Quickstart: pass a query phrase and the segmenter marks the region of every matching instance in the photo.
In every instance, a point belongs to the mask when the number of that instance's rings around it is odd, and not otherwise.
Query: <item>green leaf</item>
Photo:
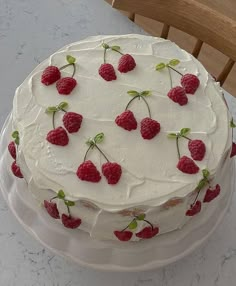
[[[166,65],[165,63],[160,63],[156,65],[156,70],[158,71],[163,69],[167,66]]]
[[[111,49],[115,51],[119,51],[120,50],[120,46],[111,46]]]
[[[180,134],[181,136],[185,136],[192,130],[190,128],[183,128],[180,130]]]
[[[127,90],[127,94],[131,95],[132,96],[138,96],[139,94],[140,93],[134,90],[129,90],[128,92]]]
[[[68,107],[68,103],[66,102],[62,102],[58,105],[58,109],[62,110],[67,108]]]
[[[18,138],[19,136],[19,132],[18,131],[14,131],[12,134],[13,139],[14,138]]]
[[[170,60],[168,64],[171,66],[175,66],[179,64],[181,62],[177,59],[174,59]]]
[[[129,224],[128,228],[132,230],[137,228],[137,222],[138,221],[134,220]]]
[[[63,190],[59,190],[57,196],[59,199],[64,199],[65,197],[65,192],[64,194]]]
[[[56,112],[58,111],[58,107],[54,106],[51,106],[47,108],[45,112],[47,113],[51,113]]]
[[[142,96],[150,96],[151,95],[151,91],[147,90],[143,91],[139,94]]]
[[[146,216],[144,213],[139,215],[135,218],[140,221],[145,219],[145,215]]]
[[[105,49],[109,49],[110,47],[108,44],[104,43],[102,43],[102,47]]]
[[[207,182],[208,181],[204,178],[205,179],[201,179],[198,184],[197,187],[198,190],[200,190],[206,186]]]
[[[236,124],[234,122],[233,117],[230,122],[230,127],[232,128],[236,128]]]
[[[104,133],[101,133],[97,134],[94,138],[94,140],[95,144],[100,143],[104,140]]]
[[[71,201],[64,201],[65,205],[69,207],[76,205],[75,204],[75,202]]]
[[[167,133],[167,137],[172,139],[173,138],[177,138],[177,134],[173,133],[169,133],[168,135]]]
[[[67,54],[66,59],[69,64],[74,64],[76,62],[76,58],[70,55],[68,55]]]
[[[209,177],[210,173],[207,169],[203,169],[202,172],[204,178],[207,179]]]
[[[18,137],[17,138],[16,137],[14,141],[16,145],[19,145],[19,137]]]

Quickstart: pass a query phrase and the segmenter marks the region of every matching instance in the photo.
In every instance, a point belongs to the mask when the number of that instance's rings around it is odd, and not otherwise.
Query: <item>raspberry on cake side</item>
[[[39,65],[24,81],[16,91],[13,104],[13,125],[16,132],[13,138],[9,138],[9,156],[11,163],[10,168],[18,181],[24,176],[32,187],[32,195],[40,201],[50,220],[74,231],[84,231],[96,239],[120,241],[127,243],[133,241],[148,240],[194,223],[193,217],[206,215],[211,208],[216,208],[227,194],[233,163],[232,138],[229,113],[219,86],[196,59],[173,43],[164,39],[140,35],[115,35],[113,36],[96,36],[68,45]]]

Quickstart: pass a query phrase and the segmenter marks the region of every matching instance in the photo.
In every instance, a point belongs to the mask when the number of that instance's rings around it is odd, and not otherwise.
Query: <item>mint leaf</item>
[[[167,66],[166,65],[165,63],[160,63],[156,65],[156,70],[158,71],[163,69]]]
[[[52,113],[58,111],[58,108],[55,106],[50,106],[52,107],[48,107],[45,112],[48,113]]]
[[[139,215],[135,218],[140,221],[145,219],[145,215],[146,216],[144,213]]]
[[[134,220],[129,224],[128,228],[132,230],[132,229],[136,229],[137,227],[137,222],[138,221]]]
[[[120,50],[120,46],[111,46],[111,49],[115,51],[119,51]]]
[[[168,64],[171,66],[175,66],[179,64],[181,62],[177,59],[174,59],[170,60]]]
[[[126,92],[128,93],[128,94],[132,96],[136,96],[140,94],[136,91],[134,90],[130,90]]]
[[[74,64],[76,62],[76,58],[70,55],[68,55],[67,54],[66,59],[69,64]]]
[[[75,202],[71,201],[64,201],[65,205],[69,207],[76,205],[75,204]]]
[[[101,133],[97,134],[94,138],[94,140],[95,144],[100,143],[104,140],[104,133]]]
[[[102,47],[105,49],[109,49],[110,47],[108,44],[104,43],[102,43]]]
[[[58,105],[58,109],[62,110],[68,107],[68,103],[66,102],[62,102]]]
[[[151,95],[151,91],[145,90],[146,91],[143,91],[139,94],[142,96],[150,96]]]
[[[181,136],[185,136],[192,130],[190,128],[183,128],[180,130],[180,134]]]
[[[65,198],[65,194],[64,194],[63,190],[59,190],[57,196],[59,199],[64,199]]]
[[[171,138],[177,138],[177,134],[173,133],[170,133],[166,135],[168,136],[166,137]]]
[[[232,128],[236,128],[236,124],[234,122],[233,117],[230,122],[230,127]]]
[[[198,190],[200,190],[205,187],[206,183],[207,185],[207,181],[204,177],[204,179],[201,179],[198,184],[197,187]]]
[[[18,131],[14,131],[12,134],[12,137],[16,139],[17,138],[19,137],[19,132]]]
[[[202,172],[204,178],[207,179],[209,177],[210,173],[207,169],[203,169]]]

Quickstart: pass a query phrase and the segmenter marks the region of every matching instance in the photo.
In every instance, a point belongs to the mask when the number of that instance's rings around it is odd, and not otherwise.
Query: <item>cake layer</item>
[[[190,193],[201,178],[201,173],[189,176],[177,170],[176,165],[178,158],[174,142],[166,137],[169,132],[177,132],[184,127],[191,128],[191,139],[200,139],[205,142],[207,150],[204,160],[198,163],[200,169],[207,168],[213,175],[225,151],[231,147],[231,135],[229,131],[229,116],[219,87],[197,60],[170,41],[145,36],[133,35],[120,36],[92,37],[87,40],[67,46],[53,55],[34,71],[17,90],[14,102],[13,119],[20,133],[21,141],[20,150],[36,184],[42,188],[54,190],[63,189],[72,200],[84,198],[89,199],[102,208],[109,210],[120,209],[142,203],[153,206],[158,205],[175,196],[184,196]],[[105,133],[105,141],[100,145],[110,160],[121,164],[123,172],[122,178],[118,184],[113,186],[107,184],[104,178],[96,185],[78,180],[75,174],[78,167],[82,161],[87,148],[86,140],[101,132]],[[117,126],[114,121],[117,115],[123,112],[130,98],[126,93],[130,90],[151,90],[152,94],[148,99],[152,114],[152,118],[161,123],[161,133],[152,140],[143,140],[138,130],[127,132]],[[68,110],[82,114],[84,118],[80,132],[70,135],[69,145],[63,148],[51,144],[45,140],[47,133],[52,127],[52,119],[44,110],[49,106],[58,104],[62,101],[67,101],[69,105]],[[160,62],[167,62],[173,58],[177,58],[181,61],[177,69],[183,73],[192,73],[198,75],[201,85],[194,95],[189,95],[189,103],[183,107],[172,102],[166,95],[170,87],[168,71],[155,72],[155,65]],[[75,76],[79,86],[67,97],[58,94],[55,85],[45,86],[40,81],[42,70],[49,65],[63,66],[67,54],[76,57],[78,66]],[[103,61],[103,49],[101,45],[103,41],[110,45],[119,45],[122,52],[132,54],[138,64],[132,72],[125,74],[117,73],[117,81],[105,82],[98,74],[99,67]],[[132,104],[132,110],[139,122],[148,115],[144,104],[137,101]],[[120,55],[114,52],[107,52],[107,61],[116,67]],[[104,160],[99,152],[93,152],[89,157],[98,167]],[[178,74],[173,72],[172,79],[174,86],[179,84],[180,78]],[[186,140],[181,140],[181,149],[189,157]],[[56,124],[61,125],[62,112],[56,116]]]

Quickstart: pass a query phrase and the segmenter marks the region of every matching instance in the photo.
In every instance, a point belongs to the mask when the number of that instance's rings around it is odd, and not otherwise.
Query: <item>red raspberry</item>
[[[184,173],[191,174],[196,174],[199,170],[199,168],[192,159],[186,156],[182,156],[184,157],[181,157],[177,165],[177,168]]]
[[[203,202],[206,203],[206,202],[210,202],[217,197],[220,193],[221,189],[219,185],[217,184],[214,189],[208,188],[205,195]]]
[[[149,239],[153,237],[159,233],[159,228],[157,227],[151,228],[153,227],[150,226],[146,227],[140,231],[141,232],[136,233],[136,236],[143,239]]]
[[[57,89],[59,94],[65,95],[69,95],[75,87],[77,84],[76,80],[74,78],[70,77],[64,77],[57,81],[56,86]]]
[[[67,228],[74,229],[79,227],[81,223],[82,222],[80,218],[75,218],[71,216],[65,215],[67,214],[62,214],[62,217],[61,217],[63,225]]]
[[[126,110],[126,111],[116,117],[115,121],[117,125],[129,131],[134,130],[137,128],[137,122],[132,111],[128,110]]]
[[[46,200],[44,200],[44,206],[46,209],[48,213],[51,217],[55,219],[59,219],[60,217],[58,209],[56,203],[50,202],[49,202]]]
[[[95,165],[89,160],[88,160],[84,162],[78,167],[77,174],[78,178],[82,180],[83,181],[95,182],[99,182],[101,180],[101,176]]]
[[[77,132],[80,128],[83,118],[83,116],[77,113],[73,112],[66,112],[64,116],[63,117],[63,123],[66,129],[69,133],[73,133]]]
[[[195,160],[200,161],[204,158],[206,150],[206,148],[204,142],[200,140],[190,140],[188,143],[188,148],[191,154],[191,157]]]
[[[230,157],[232,157],[236,155],[236,142],[235,144],[233,141],[232,146]]]
[[[114,231],[115,236],[121,241],[129,241],[132,237],[133,233],[130,231]]]
[[[193,94],[194,94],[197,89],[199,86],[200,82],[197,76],[196,76],[192,74],[184,74],[186,75],[182,76],[181,80],[181,84],[184,88],[186,92],[186,93]]]
[[[41,77],[41,82],[45,85],[47,86],[52,84],[56,82],[56,81],[60,79],[61,75],[60,70],[55,66],[48,66],[43,72],[42,76]]]
[[[23,176],[21,172],[20,168],[16,163],[16,161],[14,161],[11,166],[12,173],[17,177],[19,178],[23,178]]]
[[[51,143],[52,144],[61,146],[65,146],[69,143],[69,139],[66,131],[63,127],[59,127],[55,129],[48,132],[47,137],[46,136],[47,141]]]
[[[116,80],[117,77],[116,76],[114,68],[111,64],[107,63],[105,63],[101,65],[99,69],[99,74],[104,80],[109,81]]]
[[[131,55],[127,54],[124,55],[123,54],[119,60],[118,66],[118,70],[122,73],[126,73],[133,70],[135,68],[136,64],[136,63],[134,59]]]
[[[148,117],[142,119],[141,124],[141,134],[144,139],[148,139],[149,140],[155,137],[160,131],[160,126],[159,122]]]
[[[105,177],[106,177],[108,184],[117,184],[121,176],[122,172],[121,166],[119,164],[115,163],[107,162],[102,165],[102,172]]]
[[[188,99],[186,95],[186,93],[184,89],[185,88],[179,87],[181,86],[177,86],[173,88],[167,93],[169,94],[167,94],[170,99],[175,102],[182,106],[187,104],[188,103]]]
[[[200,212],[201,210],[201,203],[202,202],[198,201],[193,205],[192,204],[190,209],[186,211],[186,216],[193,216]]]
[[[15,143],[16,142],[12,141],[8,144],[8,148],[9,152],[14,160],[15,158],[16,160],[16,148]]]

